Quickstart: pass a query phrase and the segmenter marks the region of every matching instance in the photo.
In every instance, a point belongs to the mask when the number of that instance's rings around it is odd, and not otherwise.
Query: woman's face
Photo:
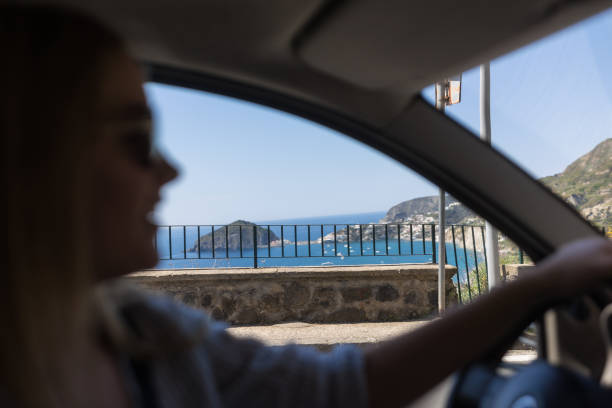
[[[142,73],[137,64],[123,53],[115,53],[108,62],[101,83],[102,92],[100,109],[102,114],[103,133],[94,147],[93,220],[93,254],[96,278],[101,279],[116,276],[156,265],[158,257],[153,242],[156,226],[152,218],[152,213],[160,198],[160,188],[177,176],[177,171],[152,149],[151,133],[152,119],[144,93]]]

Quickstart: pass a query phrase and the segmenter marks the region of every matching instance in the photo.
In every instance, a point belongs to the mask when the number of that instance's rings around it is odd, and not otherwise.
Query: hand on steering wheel
[[[471,365],[461,371],[449,402],[450,408],[478,407],[512,408],[551,407],[589,407],[610,406],[612,400],[612,363],[612,304],[612,292],[603,288],[601,283],[612,279],[612,243],[600,238],[593,238],[574,242],[565,246],[538,265],[539,274],[527,277],[523,283],[530,279],[532,284],[542,286],[543,304],[553,305],[563,301],[567,303],[546,314],[546,321],[554,321],[557,326],[548,327],[549,340],[557,340],[559,350],[547,350],[558,355],[554,365],[540,360],[516,370],[512,375],[500,369],[500,353]],[[568,305],[567,299],[576,299]],[[566,361],[575,362],[574,367]],[[587,297],[579,296],[589,292]],[[541,316],[533,315],[533,320]],[[548,340],[547,344],[556,344]],[[567,353],[573,349],[575,353]]]

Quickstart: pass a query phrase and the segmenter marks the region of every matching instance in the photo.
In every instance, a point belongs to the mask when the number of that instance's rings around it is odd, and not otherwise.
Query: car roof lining
[[[384,90],[401,88],[408,93],[417,93],[426,86],[445,76],[457,74],[485,59],[485,55],[490,59],[509,51],[590,14],[601,5],[596,2],[571,2],[555,0],[515,0],[511,2],[491,2],[494,7],[483,7],[482,0],[464,0],[460,2],[423,2],[416,8],[413,3],[402,0],[388,0],[381,2],[356,0],[348,2],[336,2],[336,7],[328,7],[309,24],[296,42],[296,51],[305,63],[316,69],[364,88]]]
[[[403,110],[423,87],[439,79],[471,67],[609,7],[610,0],[536,0],[496,1],[466,0],[459,3],[451,0],[443,0],[431,3],[396,0],[381,2],[362,0],[279,0],[230,2],[223,0],[157,0],[153,6],[148,0],[88,0],[21,0],[20,3],[65,5],[82,9],[97,16],[126,38],[130,48],[140,60],[179,69],[219,76],[295,97],[347,115],[374,126],[384,126]],[[398,47],[393,44],[393,30],[402,30],[401,24],[395,24],[386,31],[385,24],[377,24],[373,35],[382,38],[379,42],[371,42],[361,53],[353,46],[348,67],[340,61],[341,54],[327,45],[330,30],[352,33],[362,20],[345,17],[367,15],[370,7],[377,7],[378,21],[408,13],[428,17],[435,9],[446,10],[439,22],[440,26],[449,26],[457,22],[450,11],[458,8],[457,3],[466,8],[461,22],[450,36],[427,37],[427,41],[420,40],[402,44]],[[378,73],[370,82],[355,68],[355,58],[376,52],[375,46],[388,51],[388,55],[377,53],[363,67],[370,75]],[[413,31],[432,34],[428,18],[413,20]],[[518,10],[503,25],[504,16],[498,11],[510,7]],[[498,16],[497,20],[486,26],[483,16],[490,14]],[[440,48],[434,52],[427,44],[434,39]],[[478,37],[492,37],[496,42],[477,41]],[[443,59],[434,56],[445,54]],[[486,35],[479,35],[486,28]],[[521,19],[532,23],[520,23]]]

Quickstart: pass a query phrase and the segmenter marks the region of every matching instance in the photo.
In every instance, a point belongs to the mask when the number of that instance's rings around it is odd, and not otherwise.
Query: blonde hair
[[[2,260],[0,292],[0,388],[20,406],[70,406],[78,399],[70,388],[71,378],[81,365],[79,351],[91,327],[91,294],[93,281],[91,259],[90,169],[87,165],[96,137],[95,117],[100,90],[99,85],[104,63],[111,53],[124,48],[119,37],[94,20],[74,11],[37,7],[1,6],[0,11],[0,47],[3,57],[0,67],[0,131],[2,139],[2,165],[1,188],[5,195],[5,208],[2,214],[6,236],[0,255]]]

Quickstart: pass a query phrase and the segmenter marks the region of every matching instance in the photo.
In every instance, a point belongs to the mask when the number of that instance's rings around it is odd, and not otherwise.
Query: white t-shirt
[[[363,357],[361,350],[354,346],[339,346],[327,354],[312,348],[295,345],[268,347],[254,340],[233,337],[225,329],[227,325],[212,320],[203,313],[166,297],[145,295],[123,305],[118,310],[127,328],[129,347],[117,346],[117,353],[125,368],[126,380],[137,405],[148,408],[205,407],[292,407],[344,407],[359,408],[368,406]]]

